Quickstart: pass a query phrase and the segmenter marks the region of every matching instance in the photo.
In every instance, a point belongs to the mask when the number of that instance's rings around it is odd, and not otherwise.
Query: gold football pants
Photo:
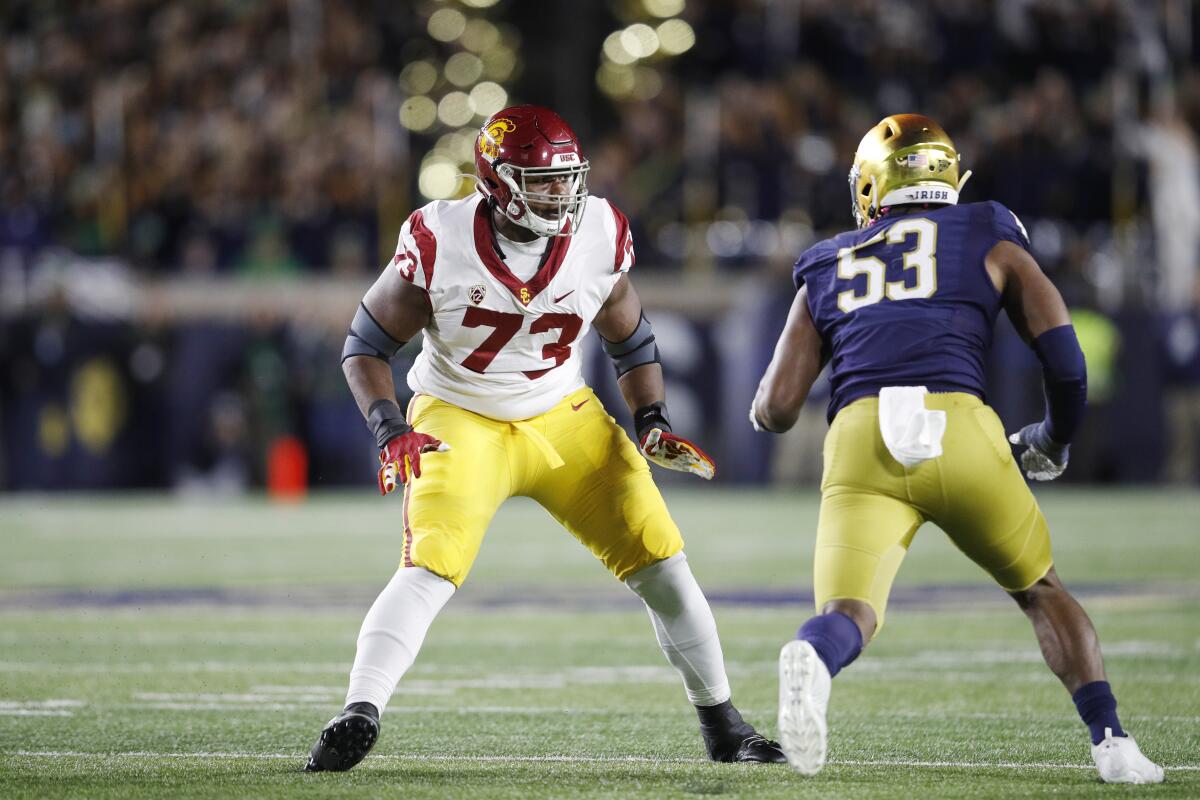
[[[833,599],[856,599],[870,604],[882,628],[892,582],[918,528],[928,520],[939,526],[962,552],[989,573],[1005,591],[1024,590],[1044,576],[1053,564],[1047,524],[1012,455],[998,416],[978,398],[964,393],[927,394],[926,408],[945,410],[947,419],[942,455],[907,469],[893,458],[884,445],[878,421],[878,397],[862,398],[838,411],[824,444],[824,470],[814,569],[814,590],[817,610]]]
[[[448,452],[423,454],[420,479],[411,480],[405,490],[403,566],[420,566],[461,586],[471,568],[489,524],[499,506],[509,497],[526,496],[536,500],[621,580],[643,568],[683,550],[682,539],[651,476],[647,462],[630,439],[607,413],[591,389],[585,386],[539,417],[513,422],[496,421],[426,395],[418,395],[409,403],[408,420],[416,430],[436,437],[452,447]]]

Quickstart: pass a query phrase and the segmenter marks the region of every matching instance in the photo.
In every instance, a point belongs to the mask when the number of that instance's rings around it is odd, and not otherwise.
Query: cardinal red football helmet
[[[476,182],[478,190],[492,201],[509,219],[541,236],[571,235],[578,228],[587,199],[586,177],[590,167],[582,154],[576,135],[561,117],[549,109],[533,105],[518,105],[501,110],[488,119],[482,127],[476,142]]]

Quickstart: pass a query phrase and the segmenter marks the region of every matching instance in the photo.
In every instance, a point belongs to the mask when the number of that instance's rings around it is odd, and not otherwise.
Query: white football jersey
[[[488,204],[480,194],[455,201],[435,201],[414,212],[402,227],[393,264],[403,278],[428,293],[433,321],[424,331],[423,348],[407,377],[413,390],[497,420],[522,420],[542,414],[584,385],[578,346],[621,275],[633,267],[634,253],[627,217],[601,197],[590,197],[578,232],[550,240],[538,271],[526,282],[516,277],[506,266],[495,237]]]

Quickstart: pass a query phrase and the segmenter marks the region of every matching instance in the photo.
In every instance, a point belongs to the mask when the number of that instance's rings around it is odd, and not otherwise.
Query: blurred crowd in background
[[[614,200],[634,223],[638,282],[660,283],[670,330],[664,343],[673,401],[738,481],[805,481],[819,471],[820,397],[809,427],[782,441],[761,437],[745,452],[744,411],[790,302],[789,266],[806,246],[852,224],[846,174],[860,136],[885,114],[916,110],[941,120],[972,172],[963,200],[998,199],[1023,218],[1036,256],[1071,304],[1092,375],[1092,425],[1067,474],[1082,480],[1200,482],[1200,14],[1189,0],[611,0],[585,3],[447,0],[395,4],[376,0],[93,0],[12,0],[0,14],[0,488],[263,486],[297,451],[314,485],[369,480],[372,445],[336,366],[343,330],[270,305],[224,316],[135,300],[145,284],[207,282],[233,295],[254,281],[340,282],[361,290],[390,255],[403,218],[430,199],[469,193],[474,130],[506,101],[554,106],[574,125],[592,162],[591,191]],[[1039,410],[1039,372],[1011,331],[1002,330],[993,362],[992,401],[1010,425]],[[692,313],[688,297],[716,294],[723,300]],[[599,361],[588,373],[601,385],[611,382]],[[349,319],[354,302],[327,313]]]

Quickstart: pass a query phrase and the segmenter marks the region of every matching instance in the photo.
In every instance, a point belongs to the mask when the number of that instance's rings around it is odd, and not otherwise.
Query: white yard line
[[[632,756],[500,755],[424,755],[412,754],[384,755],[371,755],[372,760],[411,762],[434,761],[438,762],[529,763],[579,763],[592,764],[615,763],[679,764],[709,764],[708,759],[696,758]],[[294,753],[199,752],[194,753],[130,751],[119,752],[45,751],[0,751],[0,757],[57,758],[132,758],[152,760],[224,759],[289,760],[301,761],[306,754]],[[961,761],[933,761],[898,759],[833,759],[829,763],[835,766],[898,767],[972,769],[985,769],[1094,770],[1093,764],[1075,764]],[[1200,764],[1164,765],[1166,771],[1200,771]]]
[[[98,708],[111,708],[164,711],[219,711],[223,712],[308,711],[315,709],[325,709],[331,713],[337,710],[337,704],[329,701],[298,703],[288,703],[284,702],[248,704],[232,702],[164,702],[107,703],[93,704]],[[582,709],[562,707],[471,706],[442,707],[388,705],[389,713],[452,714],[458,715],[487,714],[539,715],[544,714],[581,715],[612,714],[612,709]]]

